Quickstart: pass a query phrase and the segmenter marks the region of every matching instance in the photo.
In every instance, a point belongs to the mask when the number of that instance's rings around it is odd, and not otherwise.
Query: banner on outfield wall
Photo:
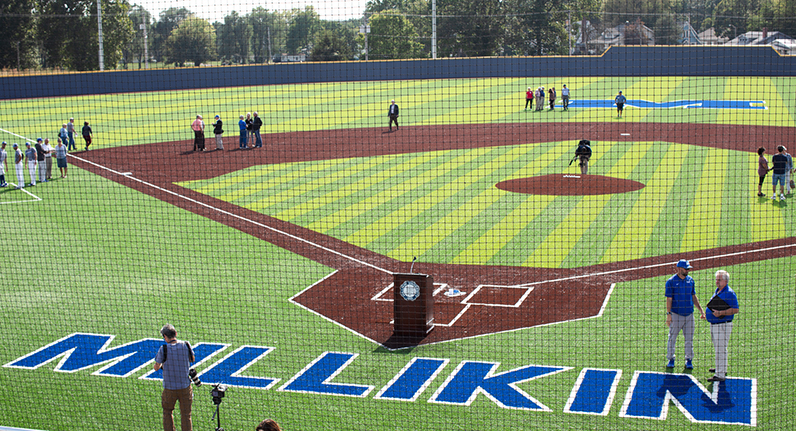
[[[609,415],[623,371],[618,369],[582,368],[576,374],[573,367],[562,365],[526,365],[499,373],[500,362],[462,361],[453,367],[447,358],[414,357],[374,394],[372,399],[417,402],[423,397],[427,402],[467,407],[481,394],[502,408],[544,412],[553,411],[545,403],[519,388],[517,384],[569,372],[574,383],[562,412],[570,414]],[[752,378],[729,377],[724,381],[705,388],[693,375],[647,371],[634,371],[619,411],[619,417],[663,420],[667,419],[670,400],[690,422],[757,426],[757,380]],[[266,357],[275,347],[245,345],[229,351],[231,345],[220,343],[198,343],[193,347],[197,366],[211,363],[198,376],[205,384],[222,384],[249,389],[307,393],[322,396],[368,397],[377,387],[370,382],[341,382],[336,377],[357,359],[358,353],[325,351],[283,383],[280,378],[242,375],[250,366]],[[74,333],[6,364],[5,368],[34,370],[59,359],[53,371],[71,373],[100,367],[90,374],[98,376],[128,377],[150,365],[163,341],[149,338],[110,348],[114,335]],[[162,380],[162,371],[149,371],[138,378],[145,380]],[[447,375],[434,393],[424,395],[425,390],[441,377],[444,371]]]

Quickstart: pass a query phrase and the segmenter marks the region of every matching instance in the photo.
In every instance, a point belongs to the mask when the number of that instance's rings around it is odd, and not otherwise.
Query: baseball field
[[[7,100],[0,104],[0,139],[8,143],[7,182],[17,185],[11,144],[56,137],[62,123],[90,121],[94,143],[87,152],[80,136],[64,179],[54,167],[53,180],[33,187],[0,189],[3,317],[0,324],[1,426],[45,430],[159,429],[161,421],[159,374],[150,373],[161,325],[171,323],[196,348],[202,387],[194,387],[193,429],[216,429],[210,383],[230,386],[218,410],[225,430],[249,430],[269,416],[288,430],[663,429],[792,429],[796,332],[796,220],[791,199],[772,201],[770,173],[758,198],[757,147],[765,146],[769,160],[779,144],[796,148],[796,77],[660,77],[492,78],[318,83]],[[726,269],[740,302],[730,343],[728,381],[707,383],[714,357],[708,322],[696,320],[694,371],[683,369],[683,338],[678,339],[676,368],[667,370],[664,285],[680,258],[691,260],[698,298],[704,306],[713,294],[715,270]],[[434,277],[435,329],[416,346],[392,343],[392,274],[412,270]],[[263,120],[264,149],[238,149],[238,115],[256,111]],[[559,90],[555,110],[525,110],[525,89],[542,86]],[[593,153],[587,176],[571,161],[579,140],[590,139]],[[198,113],[205,118],[207,151],[194,153],[191,123]],[[216,114],[224,121],[224,151],[216,150],[211,124]],[[387,109],[392,98],[400,107],[399,130],[387,131]],[[620,118],[612,102],[620,89],[629,99]],[[560,90],[565,83],[572,93],[569,110],[562,110]]]

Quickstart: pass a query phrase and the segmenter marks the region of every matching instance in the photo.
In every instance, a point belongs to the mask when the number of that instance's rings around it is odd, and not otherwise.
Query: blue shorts
[[[776,187],[777,183],[779,182],[781,186],[787,186],[786,181],[786,174],[773,174],[772,178],[774,187]]]

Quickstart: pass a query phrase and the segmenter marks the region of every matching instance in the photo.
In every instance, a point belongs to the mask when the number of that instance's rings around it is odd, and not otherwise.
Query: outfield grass
[[[203,342],[276,347],[274,351],[245,371],[244,375],[280,378],[273,390],[232,388],[222,406],[222,425],[228,430],[252,429],[263,417],[274,417],[288,430],[333,429],[383,430],[402,428],[432,429],[704,429],[708,425],[691,423],[672,405],[667,421],[619,418],[618,413],[634,370],[663,371],[665,348],[663,276],[616,284],[603,317],[390,352],[287,301],[334,270],[245,234],[72,166],[68,178],[28,189],[42,201],[5,204],[19,199],[20,191],[0,190],[0,248],[4,257],[3,274],[0,364],[5,364],[73,332],[116,335],[111,347],[144,338],[157,338],[160,326],[167,321],[177,324],[180,338]],[[488,186],[502,180],[559,171],[571,151],[572,142],[547,143],[263,166],[183,185],[401,260],[412,260],[400,250],[416,243],[432,244],[420,257],[426,262],[572,267],[794,236],[793,210],[753,200],[755,157],[748,154],[665,142],[635,142],[633,151],[646,154],[644,166],[629,158],[628,142],[605,142],[592,163],[594,172],[644,182],[645,190],[613,196],[574,197],[514,196]],[[239,109],[260,109],[269,132],[383,126],[388,99],[396,98],[401,105],[403,125],[533,121],[624,121],[793,125],[795,80],[780,78],[679,78],[619,78],[449,80],[319,84],[8,101],[0,105],[1,128],[27,137],[55,136],[61,118],[91,119],[98,148],[190,138],[189,123],[196,111],[236,119]],[[795,257],[786,258],[727,267],[742,305],[731,341],[730,375],[758,379],[758,429],[791,429],[796,318]],[[96,368],[69,374],[53,372],[55,361],[34,371],[0,367],[0,380],[6,390],[0,409],[0,425],[55,430],[159,429],[160,383],[138,379],[144,369],[127,378],[93,376]],[[531,364],[574,367],[554,376],[518,385],[551,409],[552,413],[502,409],[482,394],[468,407],[427,403],[456,365],[464,361],[500,362],[499,372]],[[534,114],[522,111],[525,86],[566,84],[573,89],[573,98],[609,99],[620,88],[632,98],[660,101],[702,98],[720,100],[747,99],[750,87],[769,109],[753,111],[627,109],[623,120],[606,109]],[[275,390],[326,350],[360,354],[334,381],[376,386],[364,399],[283,392]],[[562,413],[579,371],[584,367],[620,369],[624,372],[609,414],[604,417]],[[446,358],[451,361],[415,403],[379,401],[372,396],[414,357]],[[699,322],[695,340],[697,376],[703,383],[713,357],[707,324]],[[214,429],[212,403],[206,389],[200,388],[194,406],[194,429]],[[395,166],[419,170],[424,186],[406,196]],[[699,299],[706,303],[713,289],[713,269],[694,271]],[[398,216],[393,210],[409,203],[427,203],[421,212]],[[583,218],[591,222],[578,236],[566,233]],[[738,426],[709,425],[710,429],[734,429]],[[18,139],[0,131],[0,140]]]

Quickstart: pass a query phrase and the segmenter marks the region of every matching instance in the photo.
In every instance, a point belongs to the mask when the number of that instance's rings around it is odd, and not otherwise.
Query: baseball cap
[[[16,144],[15,142],[13,145],[14,148],[17,148],[18,146],[17,142]]]
[[[37,142],[42,142],[43,140],[40,136],[38,139],[37,137]]]
[[[30,146],[31,145],[30,142],[26,142],[25,144],[26,146]]]
[[[689,269],[693,268],[690,264],[688,260],[684,259],[680,259],[676,266],[679,268]]]
[[[215,115],[215,118],[220,118],[220,116],[219,115]]]

